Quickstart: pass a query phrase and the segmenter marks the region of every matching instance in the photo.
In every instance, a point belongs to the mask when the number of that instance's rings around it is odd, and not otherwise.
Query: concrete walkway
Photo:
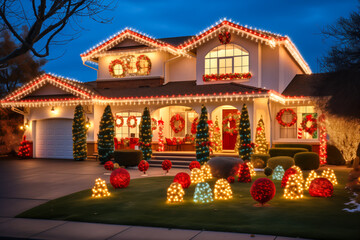
[[[0,159],[0,239],[73,239],[154,239],[158,240],[163,239],[192,239],[196,240],[205,239],[210,240],[214,239],[229,240],[235,239],[242,240],[248,239],[261,240],[284,240],[297,239],[276,236],[254,235],[247,234],[190,230],[132,226],[75,222],[48,220],[28,219],[14,218],[17,214],[53,199],[86,189],[91,188],[94,184],[95,179],[99,177],[109,182],[109,172],[104,169],[98,162],[87,161],[83,162],[76,162],[69,160],[50,160],[46,159],[16,160],[12,160]],[[150,168],[148,172],[148,177],[157,176],[164,176],[164,171],[160,168]],[[132,179],[141,178],[141,173],[135,168],[133,169],[128,169]],[[179,172],[185,171],[189,173],[188,169],[171,169],[169,175],[174,175]]]

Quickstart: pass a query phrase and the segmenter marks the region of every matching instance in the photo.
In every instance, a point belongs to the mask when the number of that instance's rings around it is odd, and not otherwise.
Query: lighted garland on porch
[[[81,105],[77,105],[75,109],[73,122],[72,126],[73,148],[73,154],[74,160],[79,161],[81,161],[86,160],[87,156],[87,145],[86,141],[87,137],[86,135],[87,133],[85,115],[83,108]]]
[[[276,119],[280,125],[286,127],[290,127],[294,125],[297,121],[297,116],[293,109],[288,108],[286,109],[281,109],[277,114]],[[291,122],[288,123],[283,121],[282,118],[282,117],[285,112],[291,113],[292,114],[292,118]]]
[[[309,114],[304,117],[302,122],[301,125],[304,131],[310,134],[310,135],[314,135],[313,134],[317,129],[317,122],[316,118],[311,115],[313,114]],[[312,122],[311,123],[310,127],[307,126],[308,122]]]
[[[184,129],[185,125],[185,121],[183,117],[179,114],[177,114],[173,116],[172,117],[170,121],[170,125],[172,129],[175,133],[179,133],[180,132]],[[175,126],[175,122],[180,122],[177,128],[176,126]]]
[[[252,153],[253,143],[251,143],[251,133],[249,117],[247,107],[245,103],[242,108],[240,121],[239,126],[240,141],[239,154],[240,158],[245,161],[249,161],[251,153]]]
[[[197,124],[196,141],[196,157],[197,161],[201,164],[203,164],[209,160],[209,154],[210,156],[209,149],[209,131],[207,110],[205,106],[203,104],[201,111],[200,119],[198,125]]]
[[[100,123],[99,131],[98,136],[98,148],[99,160],[103,163],[104,163],[109,160],[114,151],[114,138],[115,134],[114,127],[114,121],[113,116],[110,105],[107,105],[102,116]]]
[[[145,107],[142,117],[141,123],[139,127],[139,133],[140,131],[139,137],[139,141],[140,147],[143,153],[143,159],[146,160],[150,160],[151,158],[152,153],[152,149],[151,145],[152,137],[151,120],[150,113],[147,107]]]
[[[137,120],[136,116],[129,116],[127,120],[127,126],[131,128],[135,128],[137,125]],[[133,123],[130,122],[133,121]]]

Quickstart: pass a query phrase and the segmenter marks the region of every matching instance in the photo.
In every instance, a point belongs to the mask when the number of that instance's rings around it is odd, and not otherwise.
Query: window
[[[227,45],[222,45],[215,48],[208,53],[205,57],[205,74],[214,74],[235,73],[249,73],[249,53],[244,49],[239,46],[232,44],[225,44]]]
[[[128,73],[130,75],[136,75],[137,71],[137,67],[136,64],[137,60],[136,57],[131,55],[131,56],[128,57],[128,64],[129,62]]]
[[[123,117],[123,125],[120,127],[116,127],[115,125],[115,135],[117,139],[126,138],[130,138],[133,134],[137,139],[139,136],[139,128],[138,126],[141,120],[141,115],[143,115],[139,112],[119,112],[121,113],[116,113],[116,116],[120,116]],[[137,126],[134,128],[132,128],[127,125],[127,121],[130,116],[135,116],[137,120]]]
[[[115,77],[116,76],[121,76],[123,73],[123,68],[121,64],[116,64],[117,65],[114,65],[113,69]]]

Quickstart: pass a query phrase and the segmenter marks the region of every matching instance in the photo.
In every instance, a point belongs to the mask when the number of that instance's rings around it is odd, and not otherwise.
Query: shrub
[[[143,155],[141,150],[135,150],[129,149],[131,150],[118,150],[114,151],[114,158],[115,162],[122,166],[128,167],[129,166],[138,166],[138,165],[143,158]]]
[[[239,158],[227,157],[212,157],[208,162],[211,168],[211,172],[214,177],[217,178],[223,178],[227,179],[230,176],[235,176],[239,169],[239,165],[243,163],[243,162],[244,161]]]
[[[294,158],[295,164],[295,165],[300,167],[303,170],[315,170],[319,168],[320,164],[319,156],[317,153],[313,152],[302,152],[295,154]]]
[[[335,146],[328,144],[327,147],[327,164],[332,165],[345,165],[345,160],[342,155],[340,151]]]
[[[276,157],[273,157],[268,160],[267,166],[273,169],[274,169],[279,165],[281,166],[286,170],[294,165],[295,165],[294,159],[292,157],[286,156],[280,156]]]
[[[312,145],[308,144],[275,144],[275,148],[303,148],[307,149],[310,153],[312,150]]]
[[[288,156],[293,158],[296,153],[301,152],[308,152],[308,150],[304,148],[271,148],[269,151],[270,157],[284,156]]]
[[[267,176],[269,176],[273,173],[273,169],[269,167],[266,167],[264,170],[264,174]]]
[[[251,157],[251,162],[255,168],[265,168],[268,160],[270,157],[270,155],[268,154],[252,154]]]

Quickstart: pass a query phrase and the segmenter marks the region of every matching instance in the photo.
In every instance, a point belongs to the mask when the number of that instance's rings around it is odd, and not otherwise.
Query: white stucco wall
[[[261,50],[261,74],[262,86],[260,87],[264,87],[267,89],[272,89],[276,91],[278,91],[279,71],[279,48],[270,48],[272,47],[262,45]]]
[[[186,81],[192,81],[196,80],[196,58],[179,57],[175,59],[168,62],[168,66],[169,76],[166,80],[167,82]]]

